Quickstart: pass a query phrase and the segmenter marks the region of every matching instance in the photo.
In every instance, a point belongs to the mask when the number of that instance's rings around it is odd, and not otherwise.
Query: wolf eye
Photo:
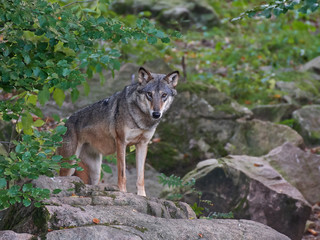
[[[162,98],[166,98],[167,96],[166,92],[165,94],[164,92],[162,95]]]
[[[146,94],[148,98],[152,99],[152,92],[147,92]]]

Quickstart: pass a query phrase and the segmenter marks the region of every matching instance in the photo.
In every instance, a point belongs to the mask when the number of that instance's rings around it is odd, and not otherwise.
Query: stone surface
[[[9,230],[5,230],[7,231],[0,231],[0,239],[3,240],[31,240],[35,239],[35,236],[30,234],[24,233],[14,233],[16,232]]]
[[[299,126],[299,131],[300,133],[303,137],[306,143],[310,145],[320,145],[320,105],[307,105],[293,112],[293,118],[298,122]]]
[[[184,180],[188,181],[192,178],[196,179],[195,189],[202,192],[201,200],[210,200],[213,204],[206,204],[207,211],[206,214],[217,212],[224,213],[233,212],[235,218],[242,218],[249,219],[260,222],[269,226],[295,240],[300,240],[303,234],[305,225],[311,211],[311,207],[303,197],[299,191],[290,184],[262,158],[245,156],[231,156],[224,158],[207,160],[199,163],[196,168],[185,176]],[[183,200],[189,203],[197,201],[199,195],[195,192],[191,192],[186,194]]]
[[[78,177],[61,177],[51,178],[43,177],[33,183],[40,187],[46,186],[51,190],[57,188],[62,189],[62,192],[46,201],[42,207],[36,208],[32,205],[26,208],[21,205],[9,208],[0,223],[0,229],[10,229],[17,232],[34,234],[50,240],[61,239],[75,240],[82,239],[100,240],[105,239],[163,239],[167,240],[184,239],[237,239],[241,238],[245,239],[288,240],[289,238],[262,224],[246,220],[222,220],[218,219],[210,220],[202,219],[198,220],[190,206],[182,202],[173,202],[161,199],[141,197],[134,194],[111,191],[112,187],[105,185],[91,186],[83,184]],[[74,184],[74,191],[69,191],[70,184]]]
[[[267,105],[261,105],[255,106],[252,110],[254,118],[259,119],[264,121],[279,122],[283,120],[291,118],[292,112],[296,110],[297,108],[298,107],[292,104],[282,103],[281,104]]]
[[[158,176],[161,174],[158,172],[152,167],[148,164],[146,164],[145,169],[145,185],[146,193],[148,197],[159,197],[162,191],[163,191],[163,187],[159,182]],[[136,186],[137,176],[137,172],[135,167],[130,167],[126,169],[127,185],[127,191],[131,193],[136,193],[137,191]],[[102,179],[104,183],[108,184],[117,185],[117,169],[116,165],[110,164],[109,165],[112,170],[112,174],[105,173]]]
[[[312,204],[319,202],[320,198],[320,155],[314,154],[304,151],[290,143],[285,143],[285,144],[272,150],[265,158],[284,178],[299,190],[307,201]]]
[[[303,71],[307,71],[311,70],[319,74],[320,72],[320,56],[319,56],[315,58],[306,63],[300,67],[300,70]]]
[[[219,24],[219,20],[213,8],[204,0],[194,0],[190,1],[182,0],[167,1],[161,0],[134,0],[122,0],[120,1],[113,1],[110,6],[112,10],[120,14],[137,14],[143,11],[149,11],[152,17],[157,18],[159,22],[167,26],[170,26],[179,24],[180,27],[188,28],[192,26],[199,27],[203,26],[210,27],[216,26]]]
[[[320,84],[320,82],[316,80],[312,77],[312,76],[308,75],[304,79],[300,79],[297,81],[280,81],[276,82],[276,88],[280,90],[285,94],[283,98],[287,103],[297,105],[302,105],[309,104],[315,102],[319,99],[320,92],[319,88]]]
[[[266,154],[273,149],[281,145],[286,142],[290,142],[296,146],[303,146],[303,139],[296,131],[285,125],[277,124],[272,123],[254,119],[250,121],[239,119],[237,122],[238,124],[233,135],[229,141],[228,146],[228,152],[231,154],[243,154],[251,156],[261,156]]]

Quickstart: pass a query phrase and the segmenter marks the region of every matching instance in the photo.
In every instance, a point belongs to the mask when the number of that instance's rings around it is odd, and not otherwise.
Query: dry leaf
[[[317,236],[318,234],[318,232],[313,229],[309,228],[306,230],[314,236]]]
[[[254,163],[254,166],[257,167],[262,167],[263,165],[264,164]]]
[[[93,220],[93,223],[98,224],[100,223],[100,220],[96,218],[93,218],[92,222]]]
[[[159,143],[161,140],[161,138],[153,138],[152,141],[154,143]]]

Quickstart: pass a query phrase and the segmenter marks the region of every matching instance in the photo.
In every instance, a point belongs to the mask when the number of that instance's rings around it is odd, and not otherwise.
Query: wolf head
[[[140,107],[142,111],[149,114],[152,119],[157,120],[161,118],[163,114],[167,111],[171,104],[177,92],[175,88],[177,85],[179,77],[179,72],[175,71],[166,75],[164,74],[159,74],[151,73],[141,66],[138,73],[138,80],[139,86],[138,88]]]

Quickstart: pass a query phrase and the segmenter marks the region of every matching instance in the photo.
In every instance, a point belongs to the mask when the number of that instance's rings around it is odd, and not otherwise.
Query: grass
[[[283,93],[275,88],[275,82],[279,80],[281,75],[281,81],[296,81],[290,74],[280,75],[283,71],[288,72],[295,76],[300,65],[316,57],[320,54],[319,22],[320,18],[319,10],[311,14],[303,14],[292,11],[270,19],[260,18],[247,18],[232,23],[230,20],[246,10],[251,9],[263,2],[250,0],[224,1],[218,1],[208,0],[219,16],[221,23],[218,27],[197,29],[191,29],[187,31],[182,30],[183,37],[169,45],[156,44],[155,46],[142,46],[138,42],[133,50],[130,46],[125,48],[128,57],[131,52],[140,60],[144,61],[161,57],[174,69],[181,68],[181,60],[184,55],[186,65],[187,81],[211,84],[243,104],[251,106],[258,104],[274,104],[282,101]]]

